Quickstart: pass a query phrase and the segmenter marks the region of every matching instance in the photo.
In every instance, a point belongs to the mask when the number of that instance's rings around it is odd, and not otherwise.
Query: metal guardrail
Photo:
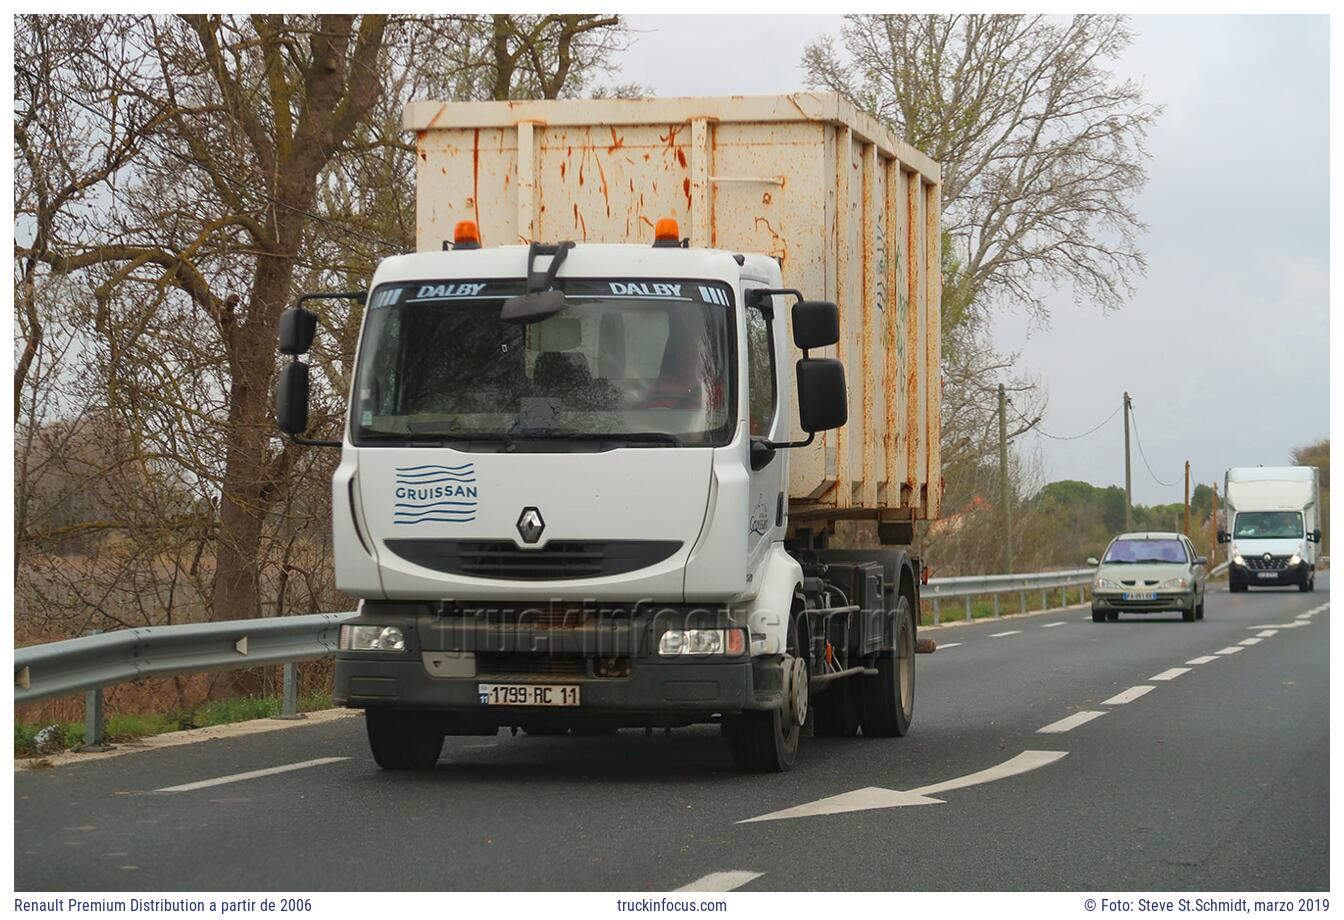
[[[1078,586],[1080,603],[1086,596],[1086,591],[1096,574],[1095,566],[1088,568],[1050,572],[985,575],[942,578],[931,578],[921,590],[921,600],[932,600],[934,625],[941,624],[941,601],[959,598],[963,600],[966,621],[973,620],[972,598],[982,596],[992,596],[995,617],[1002,616],[1001,595],[1015,593],[1019,595],[1019,613],[1027,611],[1026,596],[1028,592],[1041,591],[1043,609],[1048,608],[1048,593],[1053,590],[1060,590],[1061,607],[1068,606],[1068,590]]]
[[[129,629],[20,648],[15,651],[15,703],[26,703],[87,692],[86,748],[96,748],[102,741],[102,688],[150,676],[174,676],[273,664],[286,664],[281,718],[297,718],[296,662],[329,657],[337,651],[339,625],[356,614],[347,612]],[[921,590],[922,599],[932,601],[935,625],[942,622],[941,604],[961,598],[967,620],[972,620],[972,598],[992,596],[995,618],[1002,614],[1000,599],[1004,594],[1019,594],[1019,612],[1026,612],[1026,592],[1041,591],[1043,607],[1048,607],[1049,591],[1060,590],[1061,606],[1067,606],[1069,589],[1078,588],[1080,602],[1085,600],[1096,569],[1088,568],[1050,572],[932,578]],[[1223,562],[1211,569],[1210,576],[1223,573],[1229,563]]]
[[[294,662],[329,657],[337,650],[340,623],[356,615],[349,612],[127,629],[15,649],[15,703],[24,703],[87,692],[85,750],[102,748],[102,688],[145,677],[182,675],[282,663],[286,665],[281,718],[297,718],[297,685]]]

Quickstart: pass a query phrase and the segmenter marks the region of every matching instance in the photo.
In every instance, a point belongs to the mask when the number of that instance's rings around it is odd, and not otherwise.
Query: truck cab
[[[336,666],[336,703],[366,709],[373,756],[385,767],[432,765],[446,734],[493,734],[504,725],[542,734],[721,722],[743,769],[782,769],[791,764],[815,679],[842,670],[855,637],[873,660],[902,641],[912,655],[914,624],[907,600],[902,632],[887,610],[864,622],[818,561],[786,545],[789,450],[846,421],[844,369],[838,360],[808,354],[836,343],[838,308],[783,289],[778,263],[766,256],[683,248],[670,221],[656,246],[618,244],[476,247],[392,257],[381,263],[369,289],[333,494],[337,587],[359,599],[358,616],[343,626]],[[306,367],[297,359],[312,342],[288,340],[281,350],[296,356],[280,382],[280,426],[297,437],[306,430]],[[910,713],[911,674],[902,707],[890,665],[884,686],[887,727]],[[804,441],[790,444],[789,392],[795,390]],[[914,582],[909,562],[889,560],[889,578]],[[856,656],[848,677],[882,677]],[[285,318],[286,330],[316,326],[299,312]],[[788,332],[805,357],[787,366]],[[823,644],[831,631],[842,644],[839,656]],[[850,583],[862,566],[838,562]],[[475,228],[464,224],[458,238],[470,242]]]

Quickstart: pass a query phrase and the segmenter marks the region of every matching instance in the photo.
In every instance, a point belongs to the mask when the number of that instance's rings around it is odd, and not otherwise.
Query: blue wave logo
[[[466,463],[454,466],[430,464],[395,468],[394,524],[409,525],[424,523],[467,523],[475,520],[478,501],[478,492],[474,463]]]

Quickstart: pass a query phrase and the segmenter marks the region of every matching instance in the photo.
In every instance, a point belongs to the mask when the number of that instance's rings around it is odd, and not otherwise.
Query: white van
[[[1305,592],[1314,590],[1314,573],[1321,533],[1319,529],[1319,491],[1318,470],[1314,467],[1243,467],[1229,469],[1225,476],[1226,529],[1218,532],[1219,543],[1229,543],[1229,589],[1234,592],[1246,591],[1249,586],[1296,585]]]

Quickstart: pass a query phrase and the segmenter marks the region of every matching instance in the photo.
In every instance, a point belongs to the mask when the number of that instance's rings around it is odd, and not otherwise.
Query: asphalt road
[[[780,776],[744,776],[733,772],[725,743],[713,727],[599,738],[448,738],[438,768],[425,774],[384,774],[371,762],[360,718],[19,773],[15,782],[15,886],[20,890],[672,890],[726,871],[741,890],[1320,890],[1329,888],[1328,577],[1313,595],[1281,588],[1236,595],[1211,587],[1205,621],[1188,625],[1168,614],[1094,625],[1085,609],[926,631],[944,646],[933,656],[919,656],[915,728],[905,739],[806,739],[795,770]],[[918,795],[867,792],[840,801],[882,806],[828,814],[815,802],[870,787]],[[326,758],[342,758],[225,783],[193,784]],[[1010,761],[1026,770],[1015,775],[970,776]],[[791,808],[804,816],[738,823]]]

